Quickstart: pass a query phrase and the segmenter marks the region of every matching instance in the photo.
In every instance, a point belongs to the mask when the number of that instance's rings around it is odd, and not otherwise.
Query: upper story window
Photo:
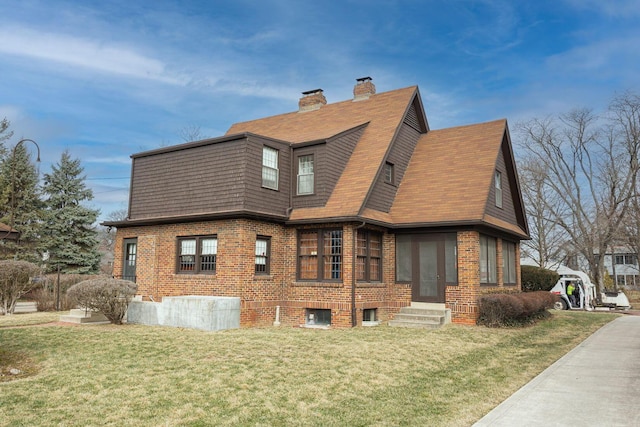
[[[615,264],[622,265],[626,264],[631,265],[633,265],[637,264],[637,258],[635,254],[622,254],[618,255],[615,255]]]
[[[301,230],[298,235],[298,279],[302,280],[325,281],[334,281],[341,280],[343,272],[342,259],[342,230]]]
[[[314,193],[314,158],[313,154],[299,156],[298,158],[297,195],[305,195]]]
[[[480,235],[480,284],[497,284],[497,265],[496,238],[484,235]]]
[[[394,166],[392,163],[386,162],[384,168],[384,179],[385,183],[394,184]]]
[[[269,274],[270,270],[269,266],[270,254],[270,237],[259,236],[256,238],[255,255],[255,274]]]
[[[217,236],[203,236],[201,237],[184,237],[178,239],[178,254],[177,271],[180,273],[192,273],[215,274],[216,270],[217,254]]]
[[[502,174],[501,172],[496,170],[495,173],[495,203],[497,207],[502,208],[503,204],[502,178]]]
[[[279,176],[278,163],[278,150],[265,146],[263,147],[262,168],[262,186],[271,189],[278,190],[278,180]]]
[[[382,253],[382,236],[380,233],[367,230],[358,230],[357,235],[357,256],[356,277],[358,281],[381,281],[381,273],[382,265],[381,261]]]

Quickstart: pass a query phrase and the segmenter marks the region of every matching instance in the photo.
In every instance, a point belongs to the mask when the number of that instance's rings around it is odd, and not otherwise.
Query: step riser
[[[437,329],[443,326],[439,324],[418,323],[416,322],[408,322],[396,321],[394,320],[389,322],[389,326],[394,327],[418,328],[427,329]]]
[[[424,309],[409,307],[405,307],[401,309],[400,313],[413,314],[419,314],[438,315],[442,315],[444,316],[446,311],[444,310],[428,309]]]
[[[444,324],[444,316],[420,316],[412,315],[396,314],[393,320],[401,320],[404,322],[418,322],[437,323]]]
[[[439,328],[448,323],[447,319],[450,319],[448,310],[434,307],[419,307],[413,306],[411,307],[403,307],[398,314],[395,315],[393,320],[389,321],[389,326],[420,328]]]

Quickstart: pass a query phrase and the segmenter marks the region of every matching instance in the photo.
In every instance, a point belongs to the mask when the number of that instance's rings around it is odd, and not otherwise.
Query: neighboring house
[[[613,280],[617,287],[636,287],[640,286],[640,275],[639,277],[640,268],[638,264],[638,259],[637,255],[627,247],[614,247],[610,253],[606,253],[604,259],[604,265],[606,270]]]
[[[353,99],[328,105],[321,89],[304,93],[299,102],[299,111],[232,125],[224,136],[134,154],[128,219],[104,224],[116,228],[114,276],[136,280],[141,297],[158,301],[164,296],[189,295],[237,296],[241,298],[241,326],[266,325],[274,322],[277,306],[282,324],[329,324],[340,327],[360,325],[364,321],[391,319],[401,308],[419,302],[450,309],[453,322],[474,324],[478,315],[478,295],[498,289],[520,290],[520,240],[529,236],[506,119],[440,130],[430,130],[417,86],[377,94],[370,78],[357,79]]]
[[[19,240],[20,234],[19,232],[8,225],[0,222],[0,240],[11,240],[15,241]]]

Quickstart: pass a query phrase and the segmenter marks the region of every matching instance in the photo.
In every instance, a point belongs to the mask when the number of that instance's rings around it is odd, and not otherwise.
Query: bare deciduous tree
[[[548,268],[564,258],[564,245],[567,240],[566,234],[558,224],[553,213],[560,209],[561,200],[551,192],[545,184],[547,178],[546,167],[540,160],[529,157],[518,165],[520,176],[521,188],[529,222],[529,228],[531,239],[522,242],[523,255],[533,260],[541,267]]]
[[[197,141],[206,138],[202,133],[200,126],[194,124],[190,124],[183,127],[179,132],[179,136],[186,142]]]
[[[538,202],[543,204],[549,216],[548,220],[558,225],[566,233],[568,246],[581,255],[588,265],[590,275],[601,293],[604,275],[603,256],[614,242],[637,194],[638,154],[640,143],[637,132],[640,101],[636,96],[626,94],[613,100],[607,117],[598,118],[588,109],[576,109],[555,119],[549,118],[543,120],[535,119],[519,126],[523,149],[526,154],[526,162],[545,166],[543,171],[538,171],[536,178],[543,182],[543,191],[547,196]]]

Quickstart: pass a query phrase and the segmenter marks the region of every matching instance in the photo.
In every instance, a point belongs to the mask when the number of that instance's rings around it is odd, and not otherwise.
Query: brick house
[[[224,136],[133,154],[128,219],[104,224],[117,228],[114,275],[135,280],[142,299],[159,301],[166,296],[189,295],[240,296],[242,327],[273,324],[277,308],[282,325],[328,324],[342,328],[391,319],[403,307],[421,303],[448,310],[453,323],[476,323],[478,295],[499,288],[520,289],[519,241],[529,236],[506,119],[433,131],[429,128],[417,86],[377,94],[370,78],[357,79],[352,99],[328,105],[321,89],[302,93],[298,111],[232,125]]]

